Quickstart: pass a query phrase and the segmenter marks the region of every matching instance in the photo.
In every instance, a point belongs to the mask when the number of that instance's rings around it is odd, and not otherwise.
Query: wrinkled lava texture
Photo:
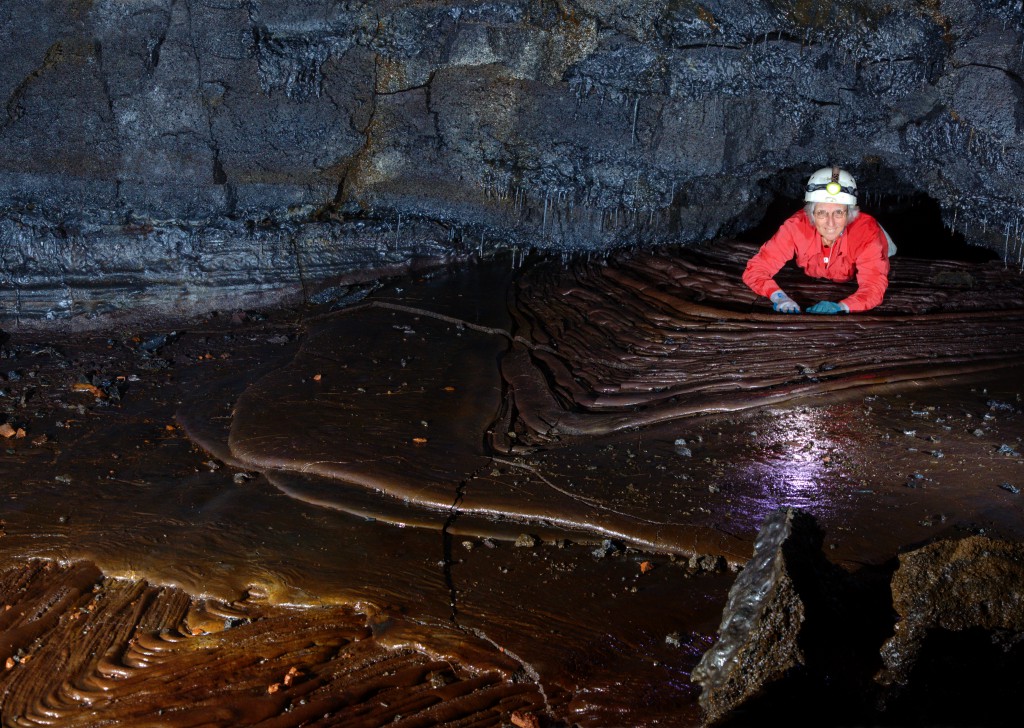
[[[824,531],[824,554],[844,570],[889,569],[901,550],[968,534],[1021,541],[1023,207],[1024,21],[1018,0],[536,0],[480,1],[2,0],[0,23],[0,324],[7,333],[0,370],[0,603],[0,716],[7,725],[472,725],[691,726],[701,720],[691,671],[713,641],[727,593],[765,517],[783,506],[812,512]],[[795,210],[809,172],[835,162],[856,174],[862,207],[879,218],[900,245],[886,304],[864,316],[777,317],[738,282],[752,244],[730,241]],[[889,643],[886,661],[911,698],[940,716],[953,691],[928,690],[911,657],[935,653],[918,633]],[[802,303],[842,296],[847,289],[784,276],[785,289]],[[950,244],[990,254],[952,262],[925,255]]]
[[[120,329],[58,340],[14,332],[4,346],[2,493],[0,649],[0,712],[12,726],[56,720],[72,725],[158,721],[163,725],[501,725],[536,717],[545,725],[696,725],[701,717],[690,673],[713,641],[735,568],[747,561],[764,516],[782,507],[802,508],[822,524],[824,555],[847,570],[885,569],[899,551],[972,533],[1018,542],[1023,534],[1022,483],[1024,280],[999,260],[972,263],[895,257],[888,301],[867,316],[781,316],[741,287],[738,272],[753,246],[722,240],[712,245],[601,256],[506,258],[345,290],[335,303],[263,312],[229,311],[152,330]],[[801,302],[844,290],[794,277],[784,285]],[[913,693],[937,707],[943,695]],[[989,720],[981,699],[975,718]]]

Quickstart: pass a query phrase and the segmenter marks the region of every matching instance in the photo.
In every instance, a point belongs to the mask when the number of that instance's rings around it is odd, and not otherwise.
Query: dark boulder
[[[821,533],[811,516],[798,511],[778,510],[766,520],[756,542],[754,555],[736,580],[723,613],[719,638],[693,671],[692,680],[702,687],[700,702],[707,724],[748,725],[776,719],[790,725],[1006,725],[1005,716],[1017,714],[1024,678],[1024,545],[976,536],[934,543],[901,555],[898,563],[846,572],[827,561],[821,551]]]
[[[790,509],[779,509],[766,519],[757,537],[754,555],[741,572],[730,591],[716,643],[704,655],[692,674],[692,680],[701,686],[700,703],[707,723],[717,723],[771,684],[791,676],[806,665],[807,659],[802,639],[808,607],[804,597],[812,581],[823,578],[828,569],[821,554],[822,533],[810,515]]]
[[[938,542],[899,556],[899,566],[892,578],[893,606],[899,617],[892,636],[882,647],[883,667],[875,678],[885,689],[885,699],[898,713],[922,715],[920,705],[929,706],[928,714],[954,725],[963,722],[980,725],[997,724],[1003,709],[1019,709],[1019,697],[1024,686],[1024,544],[996,541],[980,535],[959,540]]]

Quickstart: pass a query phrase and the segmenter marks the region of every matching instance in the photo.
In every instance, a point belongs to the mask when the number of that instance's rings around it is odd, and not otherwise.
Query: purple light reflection
[[[847,424],[838,419],[833,408],[798,408],[766,411],[758,424],[761,429],[751,433],[754,452],[737,465],[731,476],[743,492],[740,518],[751,528],[757,529],[768,513],[782,507],[801,508],[821,517],[835,509],[837,498],[845,497],[846,489],[836,489],[843,477],[836,469],[835,454],[849,446]]]

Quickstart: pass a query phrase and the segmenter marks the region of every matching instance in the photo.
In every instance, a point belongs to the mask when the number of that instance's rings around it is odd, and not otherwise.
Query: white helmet
[[[818,169],[810,176],[805,192],[804,202],[824,202],[848,205],[857,205],[856,196],[857,192],[855,179],[852,175],[836,166]]]

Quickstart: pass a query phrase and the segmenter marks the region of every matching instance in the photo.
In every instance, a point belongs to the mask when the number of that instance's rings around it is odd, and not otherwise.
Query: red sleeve
[[[782,288],[773,280],[774,275],[790,260],[794,258],[796,251],[795,241],[793,236],[791,223],[788,219],[771,238],[760,249],[748,262],[742,277],[744,283],[756,293],[763,296],[768,297]]]
[[[843,300],[851,312],[866,311],[878,306],[882,301],[888,286],[889,263],[888,258],[888,243],[879,225],[873,220],[866,220],[862,230],[858,231],[858,244],[856,248],[855,265],[858,288],[854,294]]]

